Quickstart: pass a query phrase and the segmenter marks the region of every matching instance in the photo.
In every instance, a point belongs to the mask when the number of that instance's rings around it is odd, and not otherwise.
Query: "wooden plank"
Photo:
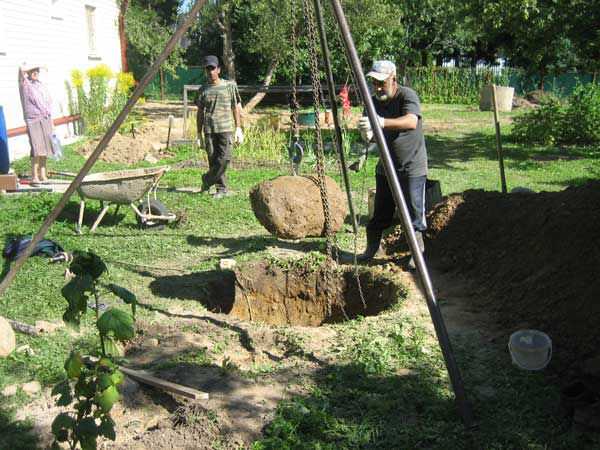
[[[39,329],[37,327],[27,324],[16,321],[11,319],[7,319],[13,330],[26,334],[34,336],[38,336],[41,334]]]
[[[209,394],[195,389],[174,383],[160,379],[143,372],[119,366],[119,370],[131,378],[141,383],[145,384],[192,399],[209,399]]]
[[[495,129],[496,141],[496,146],[499,164],[501,183],[501,188],[503,193],[507,193],[507,188],[503,156],[503,152],[501,138],[501,134],[499,118],[498,113],[498,108],[496,96],[496,85],[492,83],[492,94],[493,108]]]

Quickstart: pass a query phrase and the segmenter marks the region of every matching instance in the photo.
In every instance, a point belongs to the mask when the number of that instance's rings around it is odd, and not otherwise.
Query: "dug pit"
[[[261,261],[239,267],[232,271],[215,271],[212,276],[205,278],[204,292],[201,301],[209,310],[230,315],[243,320],[278,325],[318,326],[327,323],[335,323],[361,316],[377,315],[405,297],[405,288],[389,274],[379,268],[364,268],[356,274],[352,271],[335,266],[314,268],[296,266],[290,267],[270,262]]]

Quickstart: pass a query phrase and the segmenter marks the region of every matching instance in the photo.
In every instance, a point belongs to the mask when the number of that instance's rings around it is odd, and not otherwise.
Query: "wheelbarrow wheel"
[[[142,215],[161,215],[165,216],[169,214],[169,210],[163,203],[158,200],[151,198],[149,202],[145,201],[140,204],[139,209]],[[150,228],[159,230],[163,229],[166,223],[166,220],[147,219],[136,214],[138,225],[142,228]]]

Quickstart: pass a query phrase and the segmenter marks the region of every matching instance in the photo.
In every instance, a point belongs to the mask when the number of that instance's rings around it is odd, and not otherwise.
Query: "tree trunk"
[[[126,13],[128,8],[129,0],[122,0],[119,14],[118,23],[120,43],[121,55],[121,69],[124,73],[129,71],[127,57],[127,44],[125,19]]]
[[[164,101],[165,97],[164,75],[164,72],[162,68],[159,68],[160,86],[160,97],[161,101]]]
[[[233,51],[232,42],[233,41],[232,36],[231,21],[230,6],[226,4],[218,17],[218,23],[221,33],[223,44],[223,64],[230,80],[232,81],[236,81],[235,63],[235,56]]]
[[[278,60],[273,60],[270,64],[263,82],[262,85],[263,90],[256,93],[247,103],[243,110],[245,114],[250,113],[262,100],[266,95],[265,89],[270,85],[274,72],[278,64]]]

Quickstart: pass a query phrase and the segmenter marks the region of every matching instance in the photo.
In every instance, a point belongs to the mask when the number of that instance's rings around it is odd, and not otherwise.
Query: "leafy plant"
[[[53,448],[58,449],[60,442],[67,442],[71,449],[76,449],[79,445],[83,450],[96,449],[96,440],[100,435],[115,441],[114,422],[110,415],[111,408],[121,398],[117,388],[124,380],[124,375],[118,369],[112,358],[122,355],[118,344],[134,337],[134,324],[137,300],[135,295],[125,288],[112,284],[103,284],[98,280],[108,269],[100,257],[90,252],[76,252],[69,270],[75,275],[62,289],[62,295],[69,303],[62,320],[79,328],[81,317],[87,312],[89,299],[92,295],[95,303],[96,325],[99,332],[101,357],[95,362],[87,363],[79,352],[73,350],[64,365],[67,379],[55,386],[51,394],[59,396],[56,402],[58,406],[74,405],[74,411],[59,414],[52,423],[52,431],[55,437]],[[110,308],[100,315],[100,290],[101,286],[131,306],[132,314],[116,308]]]
[[[124,106],[135,81],[131,73],[119,73],[115,75],[107,65],[102,64],[88,69],[85,75],[80,70],[72,70],[71,75],[71,81],[77,96],[72,95],[70,86],[67,82],[67,89],[69,96],[69,105],[71,112],[80,114],[83,121],[85,133],[89,135],[98,135],[106,130]],[[114,85],[111,89],[111,81],[115,77]]]
[[[518,142],[533,144],[551,145],[556,143],[560,139],[561,129],[565,124],[566,110],[565,106],[561,100],[556,97],[550,96],[546,96],[541,102],[539,107],[521,116],[515,117],[511,134],[514,140]]]
[[[539,107],[526,114],[515,118],[512,133],[513,138],[518,142],[548,145],[556,144],[571,145],[575,144],[586,145],[600,143],[600,130],[597,125],[600,120],[600,85],[591,83],[584,85],[579,84],[566,102],[562,102],[558,99],[550,96],[545,98]]]

